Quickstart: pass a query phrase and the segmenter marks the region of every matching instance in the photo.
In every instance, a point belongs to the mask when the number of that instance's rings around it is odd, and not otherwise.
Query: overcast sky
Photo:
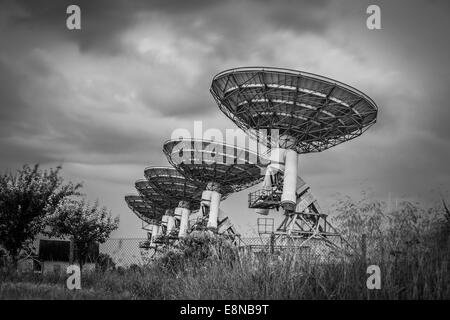
[[[450,107],[447,99],[450,80],[449,59],[450,1],[219,1],[30,1],[0,1],[0,171],[13,170],[25,163],[40,163],[46,167],[63,164],[65,178],[84,182],[85,191],[90,200],[98,199],[121,218],[121,226],[114,236],[143,236],[139,221],[122,200],[125,194],[134,192],[134,180],[142,177],[145,166],[168,164],[160,148],[176,128],[193,129],[194,121],[203,120],[203,128],[234,128],[233,123],[221,113],[209,92],[212,77],[222,70],[240,66],[266,66],[285,67],[321,74],[354,86],[371,97],[379,106],[378,122],[361,137],[320,153],[304,155],[300,158],[300,174],[312,187],[312,191],[327,211],[338,193],[357,195],[362,189],[371,189],[379,199],[386,200],[389,193],[395,198],[429,199],[441,192],[448,196],[450,172]],[[247,209],[247,190],[228,198],[221,206],[244,233],[256,226],[256,215]],[[81,30],[70,31],[66,27],[66,7],[77,3],[81,8]],[[368,30],[366,9],[369,4],[380,5],[382,30]]]

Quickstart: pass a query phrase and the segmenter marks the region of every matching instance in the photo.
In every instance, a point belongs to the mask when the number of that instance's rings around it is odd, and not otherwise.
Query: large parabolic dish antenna
[[[360,135],[368,128],[376,122],[377,112],[377,107],[373,100],[358,90],[341,82],[317,75],[288,69],[253,67],[231,69],[220,73],[213,78],[210,90],[220,109],[242,129],[250,134],[255,135],[262,141],[270,139],[270,131],[279,130],[279,147],[294,150],[298,153],[318,152],[354,138]]]
[[[260,182],[262,168],[269,163],[264,163],[264,159],[258,157],[256,153],[243,148],[232,146],[222,143],[211,141],[191,139],[185,139],[181,140],[170,140],[164,143],[163,150],[167,157],[169,162],[184,176],[205,185],[213,181],[218,183],[220,188],[221,193],[228,194],[242,190]]]
[[[174,202],[188,202],[184,205],[193,210],[198,210],[200,206],[201,195],[202,191],[199,185],[194,183],[192,180],[188,180],[175,169],[170,167],[147,167],[144,171],[146,179],[156,192],[168,198],[173,199]]]
[[[152,186],[152,190],[164,197],[165,201],[169,201],[169,206],[171,205],[175,207],[173,219],[171,215],[169,215],[168,220],[176,219],[180,220],[180,223],[178,236],[181,237],[186,236],[189,226],[189,216],[191,212],[199,209],[200,205],[202,190],[201,186],[187,179],[172,167],[147,167],[144,172],[148,182],[148,184]],[[175,224],[170,223],[168,227],[168,232],[170,233]]]
[[[135,186],[140,195],[143,197],[145,201],[159,207],[164,210],[169,209],[176,207],[177,203],[178,203],[176,199],[172,199],[167,197],[163,194],[156,190],[156,188],[146,179],[140,179],[135,182]]]
[[[181,140],[170,140],[164,143],[163,150],[169,161],[181,174],[187,178],[202,184],[204,189],[201,202],[202,210],[208,207],[209,212],[208,227],[212,229],[217,229],[220,199],[225,195],[242,190],[258,183],[263,179],[263,165],[261,160],[257,154],[246,149],[217,142],[192,139],[183,139]]]
[[[160,221],[164,213],[159,207],[147,202],[139,195],[126,195],[125,200],[128,206],[138,217],[140,219],[149,224],[157,224],[157,221]]]
[[[176,231],[177,224],[180,220],[180,215],[175,216],[175,211],[177,210],[177,214],[179,214],[177,208],[179,207],[179,200],[171,197],[159,190],[151,183],[146,179],[141,179],[136,181],[135,186],[139,193],[144,199],[147,202],[155,205],[164,210],[164,214],[162,218],[162,224],[163,228],[158,229],[156,233],[153,234],[153,241],[161,236],[165,235],[176,236],[171,233]]]
[[[271,148],[271,162],[266,173],[265,186],[270,188],[273,174],[280,171],[284,173],[283,190],[280,203],[287,211],[294,211],[297,199],[296,193],[298,154],[322,151],[326,149],[359,136],[377,121],[377,107],[373,100],[357,89],[332,79],[309,73],[286,69],[258,67],[229,69],[220,73],[213,78],[210,90],[220,109],[239,127],[262,142],[266,142]],[[259,213],[268,214],[268,210],[260,210]]]
[[[151,243],[159,235],[161,228],[161,220],[165,212],[159,205],[151,202],[147,202],[141,195],[128,195],[124,197],[128,206],[141,220],[147,224],[143,229],[150,231],[149,234],[151,238]]]

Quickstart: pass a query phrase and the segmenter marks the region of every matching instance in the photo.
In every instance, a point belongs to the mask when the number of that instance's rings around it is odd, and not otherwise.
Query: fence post
[[[275,238],[275,234],[272,232],[270,236],[270,253],[273,254],[274,252]]]

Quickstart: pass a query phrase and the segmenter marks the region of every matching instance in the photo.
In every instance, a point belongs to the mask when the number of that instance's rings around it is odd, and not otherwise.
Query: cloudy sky
[[[126,206],[123,196],[134,191],[134,180],[142,177],[145,166],[168,164],[160,148],[176,127],[192,130],[194,121],[203,121],[203,128],[234,128],[234,124],[220,112],[209,92],[212,77],[222,70],[240,66],[271,66],[292,68],[324,75],[352,85],[369,95],[379,106],[378,122],[361,137],[320,153],[301,156],[299,172],[327,211],[338,193],[356,195],[362,190],[371,190],[379,199],[396,198],[430,199],[441,192],[448,196],[450,172],[450,108],[447,98],[450,80],[448,33],[450,29],[450,2],[446,1],[219,1],[105,1],[0,1],[0,171],[13,170],[25,163],[41,163],[45,168],[63,163],[65,178],[84,182],[86,195],[93,201],[97,198],[121,219],[121,226],[114,236],[141,236],[140,223]],[[242,233],[255,227],[256,215],[246,208],[247,190],[232,196],[222,204]],[[81,30],[67,30],[66,25],[66,7],[75,3],[81,7]],[[368,30],[366,9],[372,3],[381,7],[381,30]]]

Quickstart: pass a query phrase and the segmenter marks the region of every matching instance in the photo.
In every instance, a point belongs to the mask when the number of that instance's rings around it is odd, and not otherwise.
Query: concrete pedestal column
[[[160,230],[160,226],[158,224],[154,224],[152,228],[152,233],[151,242],[155,242],[154,241],[159,235]]]
[[[293,211],[295,209],[296,201],[297,168],[298,162],[298,154],[293,150],[287,149],[285,155],[285,165],[283,187],[283,192],[281,198],[281,204],[285,210],[289,210]]]
[[[214,230],[217,230],[218,221],[219,213],[219,207],[220,203],[221,195],[220,193],[216,191],[212,191],[211,194],[211,198],[209,216],[207,227]]]
[[[172,214],[172,216],[168,216],[167,225],[167,235],[168,235],[174,230],[175,226],[175,218]]]
[[[191,211],[188,209],[190,204],[185,201],[180,201],[179,205],[176,210],[176,215],[177,213],[181,216],[179,232],[179,237],[185,237],[189,228],[189,216]]]
[[[211,197],[211,191],[209,190],[204,190],[202,193],[201,201],[201,205],[200,209],[203,216],[207,215],[210,207]]]
[[[219,214],[219,208],[221,196],[220,192],[220,185],[215,182],[209,182],[206,187],[202,194],[201,207],[203,215],[208,214],[208,218],[207,227],[211,229],[217,230],[217,222]]]
[[[166,230],[165,235],[167,235],[172,231],[175,226],[175,222],[174,211],[173,209],[166,209],[164,216],[163,215],[161,225],[166,227]]]

